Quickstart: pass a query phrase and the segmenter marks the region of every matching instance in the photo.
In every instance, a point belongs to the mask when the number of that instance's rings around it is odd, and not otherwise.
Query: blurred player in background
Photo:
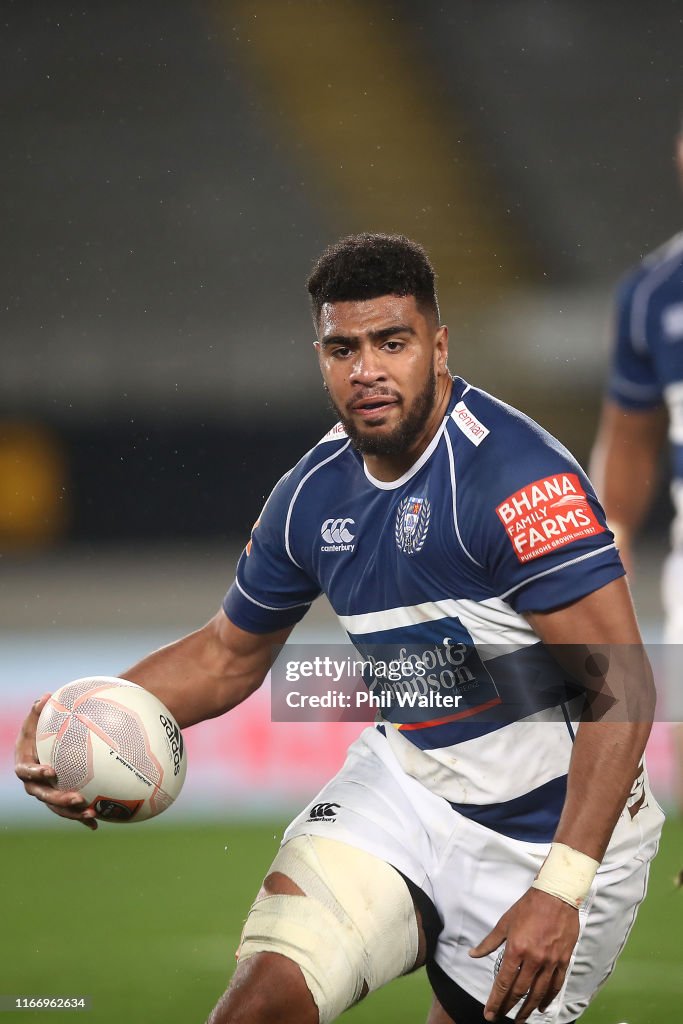
[[[226,712],[263,683],[274,654],[318,595],[325,592],[354,644],[363,654],[396,658],[417,650],[435,669],[429,685],[441,697],[452,693],[456,667],[471,683],[457,712],[391,706],[352,744],[345,765],[290,826],[246,922],[235,977],[210,1017],[211,1024],[269,1021],[326,1024],[375,988],[425,963],[435,995],[428,1024],[477,1024],[494,1018],[569,1024],[579,1017],[614,966],[645,892],[650,861],[656,850],[663,815],[650,795],[642,759],[653,708],[652,682],[618,555],[591,485],[569,452],[528,418],[448,372],[448,329],[440,324],[432,268],[422,248],[401,236],[361,235],[342,240],[321,255],[309,280],[321,373],[340,420],[277,484],[260,515],[221,609],[206,627],[154,653],[123,674],[159,695],[183,727]],[[97,826],[77,795],[54,789],[51,769],[36,764],[35,727],[44,699],[35,704],[17,744],[17,773],[28,791],[57,813]],[[595,721],[607,693],[613,720]],[[568,664],[562,669],[549,647]]]
[[[672,478],[671,491],[675,512],[671,533],[672,549],[665,562],[662,583],[662,599],[665,613],[664,642],[669,645],[683,645],[683,232],[648,256],[622,280],[616,298],[615,334],[609,383],[591,463],[591,474],[626,568],[631,570],[633,542],[647,514],[656,491],[659,461],[667,433],[672,457]],[[680,654],[676,648],[666,652],[662,712],[673,725],[676,754],[676,796],[679,812],[683,815],[683,691]],[[676,161],[680,179],[683,186],[683,132],[677,138]]]

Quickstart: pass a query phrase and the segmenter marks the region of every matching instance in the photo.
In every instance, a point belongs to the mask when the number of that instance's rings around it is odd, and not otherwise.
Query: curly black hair
[[[435,289],[435,274],[424,248],[419,244],[402,235],[392,235],[380,233],[362,233],[345,237],[328,247],[314,264],[306,286],[311,297],[313,318],[317,329],[323,304],[328,303],[371,299],[390,294],[401,296],[413,295],[421,312],[434,318],[438,324],[439,312]]]

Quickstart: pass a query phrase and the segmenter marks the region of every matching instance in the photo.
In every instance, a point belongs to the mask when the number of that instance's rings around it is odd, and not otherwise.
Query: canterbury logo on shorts
[[[334,820],[336,816],[335,808],[339,808],[341,806],[336,803],[321,803],[314,806],[310,811],[308,820],[309,822],[313,821]]]

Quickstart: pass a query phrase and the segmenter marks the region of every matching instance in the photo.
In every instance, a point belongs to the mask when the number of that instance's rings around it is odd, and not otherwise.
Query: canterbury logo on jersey
[[[341,807],[338,803],[321,803],[314,806],[310,811],[308,821],[310,822],[327,820],[334,821],[336,817],[336,811],[333,809]]]
[[[321,551],[353,551],[355,535],[349,528],[355,526],[354,520],[350,518],[329,518],[324,521],[321,527],[321,534],[322,538],[326,543],[321,547]]]

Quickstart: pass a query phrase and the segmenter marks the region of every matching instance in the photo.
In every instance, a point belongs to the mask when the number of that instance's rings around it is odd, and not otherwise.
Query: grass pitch
[[[157,821],[130,828],[103,825],[95,835],[78,826],[63,825],[56,820],[44,829],[1,828],[0,837],[1,888],[0,893],[0,996],[91,996],[91,1011],[17,1011],[3,1019],[38,1021],[84,1017],[85,1022],[155,1022],[202,1023],[230,977],[244,916],[278,845],[283,823],[210,825],[173,828]],[[680,1020],[683,1013],[683,890],[674,888],[673,878],[683,867],[683,824],[669,821],[651,877],[650,892],[614,976],[583,1020],[588,1024],[658,1024]],[[377,992],[347,1016],[351,1024],[418,1024],[425,1019],[430,997],[423,971]]]

